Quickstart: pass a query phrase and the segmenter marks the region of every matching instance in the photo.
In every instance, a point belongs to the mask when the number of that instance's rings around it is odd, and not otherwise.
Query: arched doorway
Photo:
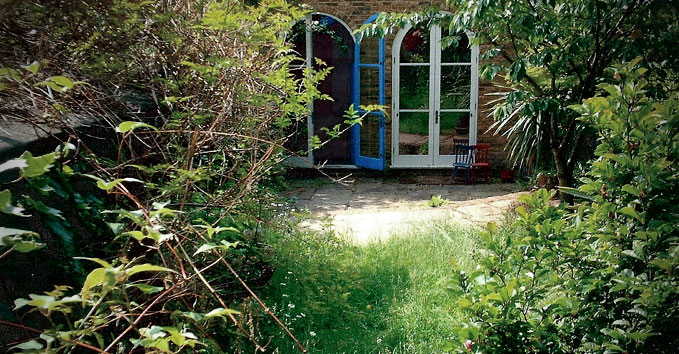
[[[454,161],[453,151],[455,142],[460,141],[475,145],[477,131],[478,79],[478,46],[469,47],[469,34],[457,34],[449,46],[441,46],[441,40],[448,33],[436,24],[430,29],[408,26],[397,33],[392,50],[393,59],[392,92],[393,119],[392,126],[392,167],[450,167]]]
[[[347,133],[331,140],[326,133],[326,129],[332,130],[335,125],[339,124],[345,128],[343,115],[352,103],[352,95],[351,80],[354,62],[354,38],[349,27],[342,20],[329,14],[321,13],[315,13],[308,16],[293,27],[292,42],[296,51],[307,60],[305,66],[320,70],[323,66],[315,59],[319,59],[328,67],[332,68],[329,74],[318,86],[320,93],[330,96],[333,100],[314,100],[307,125],[296,127],[298,133],[292,138],[297,140],[289,144],[299,150],[303,138],[306,143],[311,136],[318,136],[325,144],[318,149],[311,150],[308,144],[309,152],[308,156],[314,164],[347,165],[353,164],[351,136]],[[297,70],[296,75],[302,76],[302,70]]]

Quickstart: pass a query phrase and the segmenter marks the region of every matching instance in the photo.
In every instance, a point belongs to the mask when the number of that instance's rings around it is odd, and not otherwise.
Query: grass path
[[[310,353],[437,353],[445,342],[451,339],[450,334],[457,321],[454,307],[456,300],[446,289],[452,273],[452,259],[464,269],[471,267],[471,256],[476,246],[476,231],[470,227],[433,222],[420,224],[386,241],[360,247],[332,236],[333,232],[311,233],[294,233],[267,241],[279,252],[279,264],[270,285],[261,293],[265,300],[308,348]],[[298,353],[290,340],[273,323],[260,323],[263,338],[273,337],[270,348],[278,348],[278,353]]]

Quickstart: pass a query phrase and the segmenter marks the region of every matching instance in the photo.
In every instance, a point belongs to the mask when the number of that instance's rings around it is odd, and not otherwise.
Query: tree
[[[592,154],[582,154],[582,141],[588,129],[567,106],[594,96],[599,89],[597,85],[610,80],[604,70],[613,63],[642,56],[647,64],[656,63],[660,66],[676,66],[677,53],[670,53],[677,43],[678,6],[669,2],[652,0],[640,1],[615,0],[611,1],[587,0],[485,0],[479,1],[449,0],[445,3],[452,9],[452,13],[424,10],[417,14],[401,15],[392,14],[384,15],[372,26],[365,26],[362,30],[369,34],[378,33],[406,23],[439,23],[455,34],[469,29],[475,33],[472,43],[478,43],[484,47],[480,72],[482,78],[493,81],[497,75],[503,76],[506,83],[495,101],[493,113],[497,121],[493,127],[496,133],[506,134],[510,142],[511,160],[517,165],[532,163],[538,150],[546,147],[551,154],[560,186],[572,186],[574,182],[573,168],[580,159],[587,158]],[[455,43],[454,38],[443,43]]]

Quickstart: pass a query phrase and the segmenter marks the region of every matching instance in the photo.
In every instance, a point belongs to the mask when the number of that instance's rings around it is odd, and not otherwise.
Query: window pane
[[[361,105],[379,105],[379,68],[363,67],[359,68],[360,72],[360,101],[359,101]]]
[[[400,63],[430,63],[429,31],[426,29],[412,28],[406,34],[401,44],[400,59]]]
[[[399,119],[399,155],[428,155],[429,131],[429,112],[401,112]]]
[[[464,144],[468,144],[469,138],[469,117],[470,113],[466,112],[441,112],[440,121],[439,155],[452,155],[454,152],[454,145],[462,143]]]
[[[468,65],[461,66],[458,65],[454,66],[441,66],[441,109],[470,109],[470,104],[471,72],[471,67]]]
[[[423,66],[400,66],[399,105],[401,109],[425,109],[429,107],[429,65]]]
[[[367,64],[379,64],[379,37],[373,36],[371,37],[363,37],[360,43],[360,63]]]
[[[380,115],[376,114],[368,114],[363,120],[360,128],[360,156],[379,158],[379,119]]]
[[[442,41],[441,46],[442,50],[441,55],[441,63],[467,63],[471,62],[471,51],[469,47],[469,40],[466,34],[460,33],[450,37],[447,30],[442,30]]]

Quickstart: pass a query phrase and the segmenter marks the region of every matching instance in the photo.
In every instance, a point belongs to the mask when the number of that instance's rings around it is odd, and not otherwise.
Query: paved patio
[[[404,180],[358,177],[349,179],[343,184],[333,183],[327,179],[319,178],[296,180],[288,195],[294,199],[296,209],[308,210],[313,217],[302,224],[316,230],[330,223],[335,231],[353,239],[359,244],[385,239],[395,232],[411,227],[417,222],[439,220],[453,220],[460,223],[481,226],[490,221],[500,221],[521,194],[525,193],[515,184],[442,185],[426,185],[414,183],[400,183]],[[426,204],[432,197],[438,195],[450,202],[438,207],[431,207]]]

